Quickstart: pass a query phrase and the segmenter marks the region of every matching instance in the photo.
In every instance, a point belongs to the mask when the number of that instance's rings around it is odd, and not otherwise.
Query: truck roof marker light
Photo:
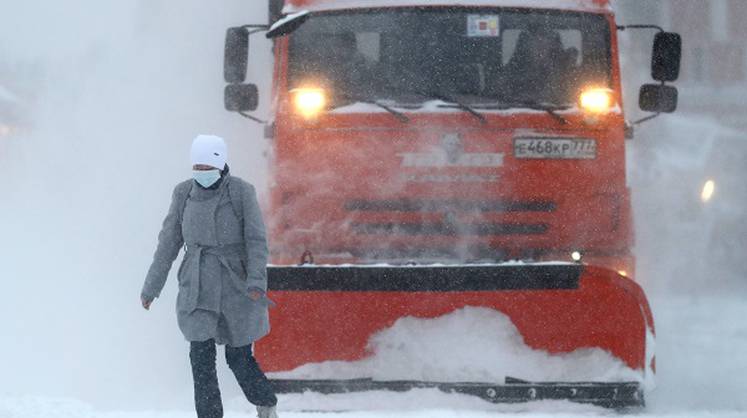
[[[320,88],[307,88],[303,87],[290,90],[293,105],[297,113],[306,119],[312,119],[318,116],[327,106],[327,98],[324,90]]]
[[[581,93],[579,97],[579,104],[582,109],[587,112],[596,115],[609,113],[613,108],[615,104],[614,101],[614,91],[607,88],[588,88]]]
[[[578,263],[582,260],[583,256],[581,252],[579,251],[573,251],[571,254],[571,258],[574,262]]]

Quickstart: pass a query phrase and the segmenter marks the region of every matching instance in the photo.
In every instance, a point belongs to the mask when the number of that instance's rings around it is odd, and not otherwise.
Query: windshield
[[[563,12],[452,8],[413,8],[407,9],[384,9],[315,15],[290,36],[289,87],[320,86],[330,90],[334,106],[357,101],[390,100],[397,103],[416,103],[437,98],[452,97],[471,105],[525,102],[564,105],[575,104],[580,89],[585,85],[610,86],[610,68],[609,28],[603,15]]]

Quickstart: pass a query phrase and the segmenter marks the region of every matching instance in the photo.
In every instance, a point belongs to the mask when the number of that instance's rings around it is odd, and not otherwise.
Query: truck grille
[[[345,209],[349,211],[367,211],[382,212],[386,211],[403,212],[452,212],[456,211],[471,212],[550,212],[556,211],[556,203],[548,201],[478,201],[456,200],[429,200],[407,199],[396,199],[392,200],[352,200],[345,203]]]
[[[351,226],[354,231],[365,234],[390,234],[413,235],[438,235],[455,236],[476,235],[480,236],[497,235],[517,235],[544,234],[549,227],[545,224],[491,223],[463,224],[435,223],[353,223]]]
[[[391,200],[351,200],[346,202],[344,206],[347,211],[374,214],[391,213],[391,219],[372,221],[367,222],[359,220],[351,224],[351,229],[360,234],[391,234],[415,236],[461,236],[526,235],[543,234],[547,232],[549,226],[544,223],[490,222],[458,222],[457,218],[460,213],[516,213],[523,212],[548,213],[556,210],[556,203],[548,201],[511,201],[495,200],[489,201],[446,199],[441,200],[411,199],[395,199]],[[418,221],[399,219],[398,214],[444,214],[444,221],[424,220]]]

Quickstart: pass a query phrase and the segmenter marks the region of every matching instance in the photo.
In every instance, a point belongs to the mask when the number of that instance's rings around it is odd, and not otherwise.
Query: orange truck
[[[625,142],[638,122],[677,109],[677,89],[665,84],[678,78],[681,49],[680,36],[649,25],[619,26],[606,0],[291,0],[268,2],[272,23],[228,28],[225,55],[225,108],[267,125],[265,132],[272,142],[269,217],[270,243],[269,294],[279,307],[271,311],[272,333],[256,345],[256,356],[269,372],[289,371],[306,364],[335,360],[354,362],[373,354],[366,350],[370,337],[404,317],[437,318],[465,307],[487,307],[508,316],[530,348],[558,355],[586,348],[601,348],[641,375],[641,380],[620,382],[542,382],[509,375],[504,381],[443,382],[363,379],[275,379],[279,392],[312,390],[327,393],[383,389],[403,390],[428,387],[479,396],[494,403],[543,399],[565,399],[617,408],[637,407],[644,403],[643,383],[655,367],[650,345],[655,328],[647,299],[634,278],[633,237],[630,191],[626,184]],[[652,83],[640,87],[640,107],[653,115],[628,123],[623,112],[618,32],[628,29],[656,30],[652,58]],[[263,32],[273,43],[271,114],[266,123],[252,113],[259,103],[258,86],[245,83],[251,36]]]

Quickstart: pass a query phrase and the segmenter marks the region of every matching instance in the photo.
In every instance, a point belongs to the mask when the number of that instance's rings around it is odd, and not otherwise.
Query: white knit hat
[[[224,168],[227,160],[227,148],[224,139],[218,136],[212,135],[198,135],[193,141],[191,152],[191,161],[194,166],[198,164],[211,166],[221,170]]]

